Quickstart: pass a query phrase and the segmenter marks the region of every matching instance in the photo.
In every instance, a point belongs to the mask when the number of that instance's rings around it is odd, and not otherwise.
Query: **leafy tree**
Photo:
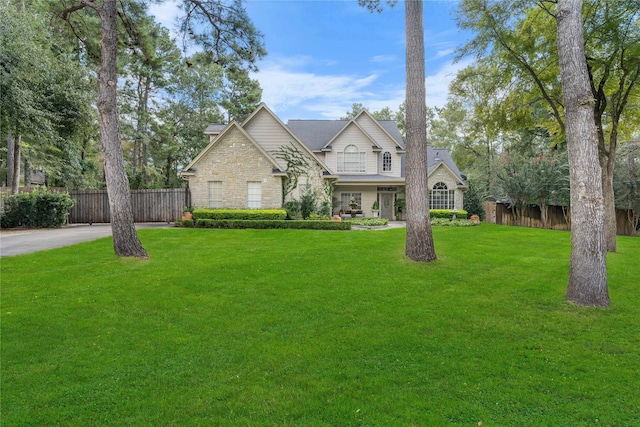
[[[598,134],[594,118],[593,99],[584,47],[582,24],[582,0],[559,0],[557,11],[557,33],[558,53],[565,114],[567,143],[571,178],[571,199],[572,247],[570,263],[569,282],[566,296],[568,300],[580,305],[606,306],[610,304],[607,285],[606,252],[605,237],[603,233],[604,219],[601,173],[598,160]]]
[[[227,121],[235,120],[242,123],[257,107],[261,103],[262,89],[258,81],[250,78],[247,70],[241,68],[237,66],[230,66],[225,71],[225,85],[222,91],[220,104],[227,112]]]
[[[569,179],[568,162],[564,153],[546,153],[532,159],[533,173],[536,179],[533,183],[533,192],[534,199],[541,211],[541,219],[545,227],[548,227],[549,218],[548,213],[548,208],[550,204],[555,204],[564,202],[569,189]]]
[[[359,103],[354,103],[353,102],[351,111],[347,112],[345,116],[341,117],[340,116],[340,120],[350,120],[356,117],[362,110],[367,109],[363,104]]]
[[[93,121],[90,106],[93,99],[88,95],[87,88],[88,76],[59,44],[59,40],[49,27],[46,19],[30,10],[18,11],[9,3],[0,3],[0,101],[0,119],[3,137],[7,142],[7,182],[14,192],[18,191],[21,163],[25,162],[27,178],[30,168],[34,167],[45,172],[49,181],[56,179],[63,180],[77,176],[79,170],[80,150],[80,135]]]
[[[461,55],[474,54],[496,67],[502,79],[497,87],[510,93],[508,102],[510,124],[532,129],[540,126],[545,128],[557,144],[565,140],[565,119],[558,68],[555,27],[556,9],[555,2],[542,1],[535,4],[524,1],[496,0],[463,0],[460,4],[458,19],[461,27],[475,31],[477,35],[460,51]],[[640,73],[640,28],[637,24],[640,11],[632,0],[588,0],[584,8],[584,34],[590,87],[594,101],[594,120],[598,133],[598,151],[602,175],[608,250],[615,251],[615,217],[612,181],[618,136],[630,129],[630,103],[636,103]]]
[[[71,29],[77,28],[71,18],[77,13],[91,11],[98,17],[100,24],[100,65],[98,69],[98,100],[97,105],[100,117],[102,142],[105,165],[105,175],[110,204],[115,253],[120,256],[148,257],[140,242],[135,231],[129,195],[129,184],[126,173],[121,143],[116,90],[118,78],[116,61],[117,57],[119,36],[118,27],[118,16],[124,17],[123,23],[130,35],[135,33],[135,28],[127,18],[127,7],[135,8],[140,4],[133,1],[120,1],[120,11],[116,0],[93,1],[89,0],[76,0],[71,7],[67,8],[59,14],[69,23]],[[239,0],[228,3],[214,0],[184,0],[183,4],[185,15],[182,22],[185,38],[205,47],[213,61],[221,65],[240,64],[255,69],[255,61],[265,53],[260,40],[261,35],[255,30]]]
[[[627,220],[633,229],[637,231],[640,221],[640,141],[632,141],[624,144],[617,156],[614,179],[614,185],[616,197],[616,206],[621,209],[627,210]]]

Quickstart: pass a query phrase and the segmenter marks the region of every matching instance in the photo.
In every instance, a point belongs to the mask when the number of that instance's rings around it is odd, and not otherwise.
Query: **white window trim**
[[[223,208],[223,192],[222,181],[208,181],[208,208]]]
[[[247,207],[250,209],[260,209],[262,206],[262,183],[259,181],[247,181]]]

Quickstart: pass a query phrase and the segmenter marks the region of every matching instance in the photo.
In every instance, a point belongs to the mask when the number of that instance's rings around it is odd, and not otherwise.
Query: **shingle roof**
[[[345,127],[349,121],[347,120],[289,120],[287,126],[307,147],[313,151],[319,151]],[[404,142],[402,137],[394,120],[379,120],[378,122],[383,129],[391,136],[400,147],[404,148]]]
[[[287,126],[311,151],[319,151],[349,122],[346,120],[289,120]]]
[[[442,162],[453,172],[461,183],[466,185],[463,177],[457,166],[453,160],[448,150],[440,148],[435,148],[427,145],[428,174],[430,173]],[[406,177],[405,171],[406,155],[403,155],[401,162],[401,175]]]
[[[228,125],[224,124],[210,124],[205,130],[204,134],[219,134]]]

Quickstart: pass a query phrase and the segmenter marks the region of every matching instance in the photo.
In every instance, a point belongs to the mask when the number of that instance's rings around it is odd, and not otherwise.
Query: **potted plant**
[[[402,214],[404,211],[406,207],[406,200],[402,198],[397,198],[395,202],[396,216],[396,220],[402,220]]]
[[[183,211],[182,218],[180,219],[185,220],[191,220],[193,219],[193,215],[192,212],[193,208],[189,207],[185,207]]]
[[[379,216],[379,203],[377,200],[373,202],[372,209],[372,215],[374,218],[378,218]]]

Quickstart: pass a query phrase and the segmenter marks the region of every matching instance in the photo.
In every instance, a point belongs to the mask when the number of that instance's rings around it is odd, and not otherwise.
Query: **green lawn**
[[[618,253],[608,255],[611,309],[580,308],[564,302],[570,247],[570,233],[483,224],[479,227],[433,228],[438,260],[430,264],[416,264],[404,259],[404,230],[355,231],[160,229],[139,231],[151,259],[116,259],[110,239],[29,255],[1,259],[1,425],[6,426],[405,426],[476,426],[481,421],[487,426],[639,426],[640,422],[640,238],[618,237]]]

